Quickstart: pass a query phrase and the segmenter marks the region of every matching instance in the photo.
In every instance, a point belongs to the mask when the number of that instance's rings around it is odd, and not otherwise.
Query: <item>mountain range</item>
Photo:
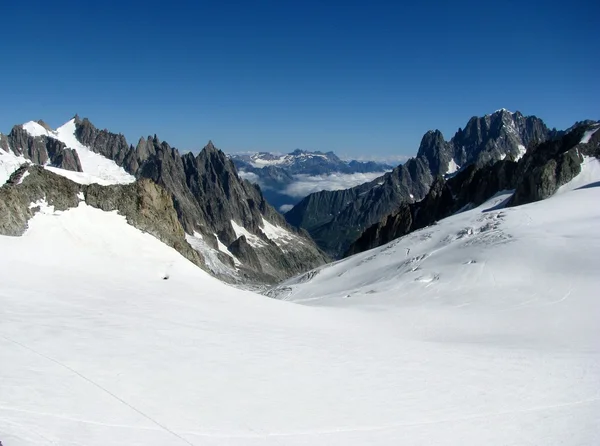
[[[364,231],[360,237],[350,245],[344,256],[348,256],[383,245],[407,234],[434,224],[447,217],[476,207],[496,195],[512,191],[512,195],[500,205],[507,207],[517,206],[545,199],[553,195],[565,184],[581,175],[586,178],[594,174],[589,169],[595,169],[600,157],[600,122],[587,121],[576,125],[564,133],[531,148],[519,160],[505,159],[490,163],[469,165],[450,178],[438,177],[425,198],[419,202],[401,204],[398,209]]]
[[[288,211],[303,198],[313,192],[324,190],[332,190],[343,189],[367,182],[381,176],[387,171],[392,170],[394,166],[381,162],[372,161],[342,160],[332,152],[308,151],[298,149],[285,155],[262,152],[250,154],[230,154],[240,176],[260,186],[263,193],[268,202],[282,212]]]
[[[286,220],[293,225],[307,230],[318,245],[328,254],[335,258],[340,257],[361,234],[367,228],[396,210],[404,203],[414,203],[424,199],[437,176],[450,176],[470,164],[481,165],[498,160],[506,159],[519,160],[525,153],[527,148],[545,141],[559,134],[556,130],[548,128],[541,119],[534,116],[525,116],[519,112],[514,113],[501,109],[491,114],[470,119],[464,129],[460,128],[450,140],[446,141],[439,130],[429,131],[423,136],[417,155],[378,179],[345,190],[316,192],[306,197],[285,214]]]
[[[89,120],[76,117],[54,131],[41,120],[14,126],[8,135],[0,134],[0,144],[3,154],[0,162],[10,176],[7,186],[0,189],[0,233],[15,235],[23,233],[33,212],[28,204],[44,200],[62,210],[78,205],[80,196],[88,203],[106,210],[119,209],[133,225],[144,220],[143,229],[154,228],[152,233],[222,279],[232,282],[268,283],[277,281],[323,263],[327,260],[306,234],[293,228],[266,201],[258,187],[239,177],[232,161],[210,141],[198,155],[182,154],[155,135],[140,139],[135,147],[129,144],[123,135],[97,129]]]
[[[600,374],[598,280],[600,200],[600,121],[581,121],[565,131],[548,130],[539,119],[502,111],[477,119],[448,142],[437,132],[427,132],[416,157],[374,181],[344,191],[327,193],[329,205],[371,216],[398,205],[348,243],[344,258],[332,263],[302,229],[296,230],[265,200],[260,187],[241,178],[232,160],[209,142],[199,154],[182,154],[153,135],[130,146],[122,135],[99,129],[78,116],[54,130],[41,121],[22,123],[0,140],[0,446],[27,446],[43,444],[127,445],[349,445],[593,445],[600,444],[598,381]],[[311,198],[317,217],[330,213]]]

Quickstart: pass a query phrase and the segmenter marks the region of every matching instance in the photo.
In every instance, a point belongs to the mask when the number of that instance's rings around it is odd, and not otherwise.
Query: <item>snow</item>
[[[580,142],[582,144],[586,143],[585,144],[589,143],[589,142],[591,138],[600,128],[600,127],[596,127],[588,130],[585,132]]]
[[[581,165],[581,172],[568,183],[560,187],[556,193],[560,194],[581,188],[597,186],[600,186],[600,160],[594,157],[584,156],[584,160]]]
[[[457,165],[454,159],[451,159],[448,164],[448,168],[447,169],[446,174],[453,174],[457,172],[460,168],[461,167]]]
[[[84,205],[61,213],[39,212],[22,237],[0,237],[0,271],[0,440],[5,446],[56,445],[246,445],[286,446],[313,445],[505,445],[509,444],[582,445],[600,444],[600,371],[598,279],[600,188],[583,188],[523,207],[490,210],[507,198],[501,194],[479,208],[456,215],[392,243],[308,273],[279,287],[280,295],[296,302],[276,300],[224,285],[157,240],[127,224],[116,212],[105,212]]]
[[[41,125],[34,121],[30,121],[22,125],[23,129],[33,137],[46,136],[54,137],[53,134]]]
[[[74,118],[66,123],[55,131],[49,131],[39,124],[33,121],[23,124],[23,128],[31,135],[35,137],[40,136],[47,136],[58,140],[64,143],[67,147],[76,151],[80,160],[83,172],[76,172],[46,165],[46,169],[68,178],[73,181],[82,184],[87,184],[96,183],[101,185],[124,184],[128,184],[135,181],[135,177],[129,174],[121,167],[117,165],[114,161],[94,152],[88,147],[80,143],[75,136],[76,125]]]
[[[309,153],[279,155],[259,153],[252,156],[249,164],[256,168],[260,168],[268,166],[283,166],[281,165],[289,166],[298,161],[300,162],[304,162],[308,159],[315,158],[321,158],[327,160],[327,156],[323,154]],[[266,155],[272,158],[269,159],[263,158]]]
[[[73,118],[55,131],[54,137],[64,143],[67,147],[77,151],[82,167],[83,173],[73,172],[55,168],[51,170],[81,184],[97,183],[102,185],[119,184],[128,184],[135,181],[135,177],[129,174],[121,167],[117,165],[114,161],[94,152],[88,147],[80,143],[75,136],[76,125]]]
[[[281,247],[291,243],[303,244],[303,242],[296,236],[287,230],[279,226],[272,224],[263,218],[261,230],[270,240],[274,241],[277,245]]]
[[[519,152],[515,160],[517,161],[521,159],[525,154],[526,152],[526,147],[520,144],[517,146]]]
[[[26,159],[22,156],[17,156],[11,152],[7,152],[0,148],[0,187],[5,184],[13,173],[20,167],[24,164],[30,163],[30,161]]]
[[[235,271],[228,265],[222,262],[218,257],[217,252],[220,251],[232,258],[235,266],[240,266],[241,262],[235,257],[219,239],[215,233],[218,245],[218,250],[214,249],[204,241],[202,234],[194,231],[194,235],[186,234],[185,236],[186,240],[193,249],[201,253],[209,270],[218,275],[231,276],[231,277],[235,276]]]
[[[245,228],[233,220],[231,220],[231,224],[235,233],[237,238],[241,237],[242,235],[245,236],[246,240],[251,246],[256,247],[263,247],[267,244],[257,236],[251,233]]]
[[[22,183],[26,177],[30,175],[30,172],[29,171],[25,171],[21,177],[18,183],[18,184],[22,184]]]

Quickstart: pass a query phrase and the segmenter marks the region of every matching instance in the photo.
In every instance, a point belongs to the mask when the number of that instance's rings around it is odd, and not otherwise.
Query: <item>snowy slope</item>
[[[26,164],[31,162],[22,156],[17,156],[11,152],[7,152],[0,148],[0,187],[6,183],[10,177],[21,165]]]
[[[135,177],[129,174],[121,167],[117,165],[114,161],[94,152],[88,147],[80,143],[75,136],[76,127],[75,120],[72,119],[54,131],[49,131],[39,124],[33,121],[23,124],[23,128],[32,136],[46,136],[57,139],[65,144],[69,148],[76,150],[80,160],[83,172],[75,172],[46,165],[46,169],[58,174],[66,177],[80,184],[86,184],[97,183],[102,185],[121,184],[127,184],[135,181]]]
[[[24,237],[0,237],[0,269],[0,440],[6,446],[43,445],[351,445],[523,445],[600,445],[600,360],[597,289],[600,242],[598,232],[600,188],[584,188],[520,208],[483,212],[486,206],[453,217],[392,244],[329,266],[289,287],[287,296],[304,304],[275,300],[226,286],[182,258],[176,251],[130,226],[119,216],[82,205],[61,214],[46,210],[34,216]],[[502,195],[486,205],[492,207],[503,199]]]

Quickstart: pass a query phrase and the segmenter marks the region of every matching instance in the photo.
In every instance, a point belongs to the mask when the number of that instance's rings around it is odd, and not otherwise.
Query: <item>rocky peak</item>
[[[256,268],[256,261],[243,266],[245,277],[252,277],[256,280],[274,281],[319,265],[325,261],[325,257],[305,236],[288,226],[283,218],[267,204],[259,188],[239,178],[233,162],[210,141],[196,157],[190,153],[181,155],[177,149],[160,140],[156,134],[139,140],[135,148],[127,144],[123,135],[97,129],[85,118],[76,128],[76,135],[80,142],[115,162],[138,179],[147,178],[165,188],[172,198],[180,222],[187,234],[200,233],[216,247],[215,233],[224,245],[230,245],[239,238],[232,225],[232,220],[258,239],[266,237],[261,230],[264,219],[289,231],[302,242],[287,250],[286,254],[275,244],[266,241],[255,246],[248,242],[239,242],[236,246],[246,259],[255,259],[252,255],[247,253],[248,249],[254,250],[260,261],[260,268]],[[286,256],[293,260],[284,261]]]
[[[42,120],[34,122],[45,130],[47,134],[35,136],[31,135],[23,125],[17,125],[13,127],[9,135],[0,137],[0,145],[4,148],[9,149],[16,155],[21,155],[33,163],[43,165],[48,165],[68,170],[81,172],[82,168],[77,152],[69,148],[62,142],[52,136],[53,130]]]
[[[48,131],[51,132],[54,130],[46,123],[42,120],[41,119],[36,121],[34,121]]]
[[[427,160],[431,169],[432,175],[444,174],[448,169],[449,162],[452,158],[452,152],[449,145],[444,139],[443,134],[438,130],[433,131],[429,130],[423,137],[417,154],[417,158],[423,158]]]
[[[209,140],[205,147],[204,146],[203,150],[208,151],[213,151],[217,150],[214,145],[212,141],[213,140]]]

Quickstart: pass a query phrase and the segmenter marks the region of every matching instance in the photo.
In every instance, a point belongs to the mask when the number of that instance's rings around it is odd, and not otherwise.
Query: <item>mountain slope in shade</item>
[[[589,121],[572,128],[565,135],[550,140],[533,147],[517,162],[510,160],[503,160],[482,165],[471,164],[445,181],[443,177],[438,178],[423,201],[415,203],[403,203],[395,211],[367,229],[363,233],[347,250],[346,255],[355,254],[379,246],[415,230],[430,225],[443,218],[481,204],[495,194],[505,190],[516,190],[509,204],[518,205],[547,198],[552,195],[564,184],[576,177],[587,176],[594,171],[595,162],[600,158],[600,136],[594,136],[600,124]]]
[[[600,379],[598,273],[599,188],[582,188],[534,204],[490,211],[504,196],[386,246],[324,267],[288,283],[279,295],[303,303],[285,302],[228,287],[192,265],[174,250],[127,224],[122,216],[82,205],[58,213],[43,203],[23,237],[0,237],[0,251],[12,254],[0,257],[0,321],[0,439],[5,446],[52,444],[120,445],[332,445],[481,445],[532,444],[585,446],[599,443]]]
[[[410,203],[423,200],[437,175],[453,174],[462,167],[471,164],[481,164],[500,159],[517,159],[525,153],[526,147],[544,141],[557,132],[550,131],[540,119],[533,116],[525,117],[520,112],[512,113],[505,110],[499,110],[488,116],[471,118],[464,130],[460,128],[450,141],[446,141],[439,130],[427,132],[423,137],[416,157],[399,166],[379,180],[342,191],[320,192],[309,195],[286,214],[286,219],[293,225],[306,229],[321,248],[333,257],[340,257],[350,245],[367,228],[395,210],[403,203]]]

